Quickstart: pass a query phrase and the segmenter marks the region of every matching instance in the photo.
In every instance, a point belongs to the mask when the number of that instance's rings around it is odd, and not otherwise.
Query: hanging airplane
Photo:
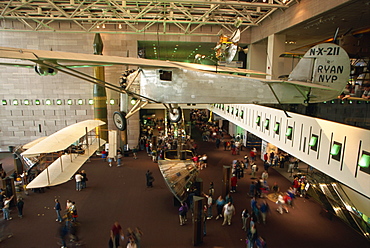
[[[121,122],[121,130],[125,129],[125,120],[144,105],[150,102],[163,104],[169,111],[169,119],[173,122],[181,121],[182,111],[176,104],[207,104],[211,103],[240,104],[250,103],[261,104],[299,104],[323,102],[337,98],[342,92],[349,79],[350,69],[350,60],[345,50],[333,43],[321,43],[309,49],[304,55],[290,74],[287,80],[273,80],[248,76],[257,74],[265,76],[267,74],[251,70],[177,62],[153,60],[138,58],[96,55],[64,52],[23,49],[0,47],[0,58],[23,60],[27,60],[35,63],[36,72],[42,75],[52,75],[59,71],[71,75],[88,82],[101,85],[112,90],[127,94],[139,100],[126,116],[120,113],[113,118]],[[132,70],[122,82],[120,86],[99,80],[75,69],[81,65],[73,65],[69,63],[77,63],[86,66],[106,66],[123,65],[138,66],[138,70]],[[0,63],[4,65],[23,66],[31,66],[18,63]]]

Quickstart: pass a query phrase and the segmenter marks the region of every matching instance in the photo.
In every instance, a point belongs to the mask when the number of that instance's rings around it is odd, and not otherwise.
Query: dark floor
[[[89,178],[87,188],[80,192],[75,191],[75,184],[73,180],[59,186],[52,187],[43,193],[31,193],[24,197],[25,206],[23,219],[19,219],[14,208],[11,215],[14,219],[6,223],[14,236],[0,243],[0,247],[9,248],[47,248],[60,247],[56,236],[59,223],[55,221],[54,198],[58,198],[64,207],[67,199],[75,201],[78,209],[80,226],[79,236],[87,248],[108,248],[109,232],[114,221],[119,221],[124,229],[137,226],[141,228],[144,234],[142,238],[142,247],[192,247],[192,235],[193,231],[191,221],[186,226],[179,226],[178,209],[173,203],[173,197],[164,182],[156,163],[152,162],[145,152],[140,152],[136,161],[132,157],[124,158],[122,167],[109,167],[107,163],[98,158],[93,158],[83,166]],[[259,234],[266,239],[269,248],[287,248],[338,247],[343,248],[362,247],[370,247],[368,241],[339,220],[335,218],[331,220],[321,214],[321,206],[311,200],[299,198],[295,203],[295,207],[287,214],[280,215],[275,211],[276,207],[274,202],[268,202],[272,210],[267,217],[267,225],[258,225]],[[250,199],[247,195],[250,179],[247,175],[238,182],[237,193],[233,194],[237,214],[234,216],[232,226],[222,226],[222,220],[210,219],[207,223],[207,234],[201,247],[245,247],[245,233],[241,228],[241,210],[246,207],[250,210]],[[221,194],[222,166],[229,165],[233,159],[242,159],[247,150],[236,156],[232,156],[229,151],[217,150],[212,142],[199,142],[199,153],[207,153],[209,158],[209,166],[199,174],[204,183],[204,190],[208,191],[208,184],[213,180],[215,187],[215,195]],[[291,186],[290,181],[271,168],[268,181],[271,186],[276,180],[282,191]],[[152,170],[156,180],[153,188],[146,188],[145,179],[145,173],[148,169]],[[12,159],[6,158],[1,160],[8,162]],[[260,168],[258,175],[263,172]]]

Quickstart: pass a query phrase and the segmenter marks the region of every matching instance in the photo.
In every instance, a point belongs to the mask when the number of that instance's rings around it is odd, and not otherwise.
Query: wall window
[[[83,99],[78,99],[77,103],[79,104],[77,105],[83,105]]]
[[[35,100],[35,105],[40,105],[41,103],[42,102],[38,99]]]
[[[234,107],[231,107],[231,115],[233,115],[234,111]]]
[[[57,99],[56,102],[57,105],[62,105],[63,101],[61,99]]]
[[[49,99],[46,99],[45,102],[46,105],[51,105],[52,103],[53,102]]]
[[[22,102],[24,102],[24,105],[30,105],[30,100],[26,99]]]
[[[110,99],[109,103],[111,104],[109,105],[114,105],[115,103],[114,99]]]
[[[240,116],[243,120],[244,116],[244,110],[241,110],[240,115]]]
[[[7,105],[7,100],[2,100],[2,105]]]
[[[19,103],[17,99],[14,99],[12,102],[13,105],[18,105]]]
[[[89,105],[93,105],[94,103],[93,99],[89,99],[88,101]]]
[[[331,149],[330,153],[333,159],[339,161],[340,161],[341,151],[342,146],[341,143],[335,142],[334,142]]]
[[[68,105],[72,105],[73,104],[73,100],[72,99],[68,99],[67,102]]]

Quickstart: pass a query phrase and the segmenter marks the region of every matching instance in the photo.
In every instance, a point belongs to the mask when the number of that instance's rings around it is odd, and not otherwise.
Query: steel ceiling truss
[[[194,34],[207,34],[199,28],[206,26],[225,28],[229,30],[233,29],[237,21],[241,22],[240,27],[243,31],[251,26],[255,26],[277,9],[285,9],[295,2],[294,0],[260,0],[238,1],[200,1],[196,0],[156,1],[106,0],[0,0],[0,30],[19,31],[85,32],[130,33]]]

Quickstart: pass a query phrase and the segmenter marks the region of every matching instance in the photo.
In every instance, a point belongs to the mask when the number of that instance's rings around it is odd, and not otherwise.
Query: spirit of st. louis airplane
[[[25,60],[33,62],[37,73],[41,75],[53,75],[59,71],[96,84],[100,84],[109,89],[127,94],[140,100],[142,104],[151,102],[164,104],[169,111],[169,119],[175,123],[181,119],[181,110],[176,104],[206,104],[210,103],[241,104],[249,103],[262,104],[298,104],[322,102],[334,99],[340,94],[349,80],[350,70],[350,60],[345,50],[336,44],[330,43],[323,43],[310,48],[304,55],[290,74],[287,80],[272,80],[248,76],[260,73],[253,70],[177,62],[153,60],[138,58],[111,56],[63,52],[0,47],[0,58],[16,60]],[[120,86],[99,80],[91,76],[78,71],[71,63],[75,63],[93,66],[108,66],[121,65],[138,66],[137,70],[131,72]],[[12,65],[23,66],[19,63],[0,63],[4,65]],[[138,109],[144,105],[138,104]]]

